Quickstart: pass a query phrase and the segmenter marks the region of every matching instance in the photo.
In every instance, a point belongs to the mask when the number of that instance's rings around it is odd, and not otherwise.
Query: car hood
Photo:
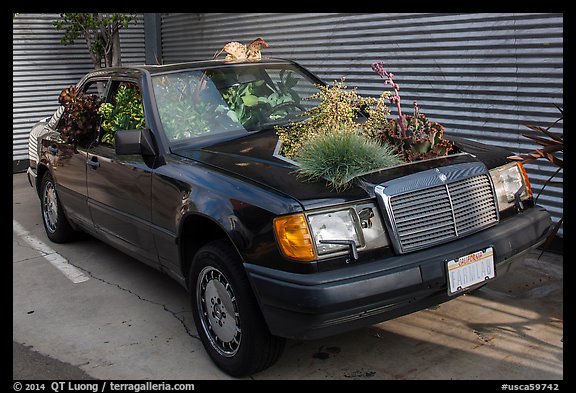
[[[178,155],[211,166],[256,183],[297,200],[307,209],[365,199],[374,198],[374,185],[399,177],[432,168],[464,162],[477,161],[476,157],[466,154],[455,155],[436,159],[417,162],[375,172],[357,179],[347,190],[338,192],[330,189],[324,181],[309,182],[297,177],[297,166],[275,154],[278,143],[278,137],[273,129],[245,136],[200,147],[183,147],[172,151]]]

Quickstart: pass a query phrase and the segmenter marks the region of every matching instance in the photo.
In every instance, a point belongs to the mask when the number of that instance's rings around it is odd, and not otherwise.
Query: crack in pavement
[[[70,265],[86,273],[89,277],[109,285],[114,286],[121,290],[129,293],[135,296],[140,300],[156,305],[160,306],[167,312],[180,322],[189,336],[196,339],[200,340],[200,338],[192,333],[186,324],[183,317],[182,319],[177,315],[184,312],[191,312],[186,310],[177,312],[170,309],[164,304],[147,299],[134,292],[115,283],[110,282],[102,278],[96,276],[90,271],[82,267],[72,263],[66,258],[66,262]],[[41,248],[34,247],[25,240],[20,235],[15,239],[13,238],[19,246],[33,250],[40,253],[40,256],[45,257],[52,254],[58,254],[56,251],[49,253]],[[29,232],[22,229],[20,232],[25,231],[26,236],[31,236]],[[33,258],[25,258],[29,260]]]
[[[44,257],[47,255],[46,253],[34,248],[20,237],[16,237],[18,238],[13,239],[19,247],[32,250],[33,251],[41,254],[35,256],[17,260],[12,262],[21,262]]]
[[[185,310],[177,312],[170,309],[164,304],[143,297],[129,289],[123,287],[116,283],[110,282],[100,277],[96,276],[90,271],[82,267],[76,265],[68,262],[73,266],[81,270],[87,274],[92,278],[99,281],[111,286],[114,286],[121,290],[129,293],[135,296],[140,300],[146,302],[159,306],[160,306],[167,312],[180,322],[189,336],[200,341],[200,337],[192,333],[189,328],[185,323],[184,318],[181,318],[177,315],[186,312],[192,312],[191,310],[189,311]]]

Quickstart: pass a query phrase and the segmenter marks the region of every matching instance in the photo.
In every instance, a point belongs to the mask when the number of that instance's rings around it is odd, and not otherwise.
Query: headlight
[[[301,213],[274,218],[274,229],[279,246],[283,254],[289,258],[301,261],[310,261],[350,253],[353,259],[357,259],[357,250],[364,250],[382,247],[389,245],[380,215],[375,204],[370,203],[361,203],[356,205],[335,209],[325,209],[305,214]]]
[[[490,170],[490,174],[495,187],[496,194],[498,199],[499,210],[502,211],[514,206],[517,196],[519,201],[524,201],[532,198],[532,193],[529,180],[525,170],[520,162],[513,162],[497,168]]]
[[[362,244],[358,230],[359,224],[355,210],[351,209],[337,211],[317,214],[308,216],[317,251],[319,255],[324,255],[348,248],[347,244],[340,244],[339,241],[353,241],[356,247],[360,247]],[[330,243],[332,241],[336,242]]]

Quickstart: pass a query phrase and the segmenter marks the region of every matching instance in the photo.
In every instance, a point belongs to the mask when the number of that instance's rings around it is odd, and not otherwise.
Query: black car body
[[[438,304],[482,285],[484,281],[453,291],[449,291],[447,264],[462,257],[487,256],[493,260],[495,271],[489,278],[502,274],[507,264],[542,243],[550,227],[550,217],[544,209],[534,205],[525,180],[511,200],[503,200],[497,189],[498,171],[516,166],[505,158],[512,153],[504,149],[454,137],[460,153],[377,171],[358,178],[348,190],[336,193],[321,182],[303,182],[295,173],[296,165],[278,155],[278,137],[272,126],[240,133],[225,133],[188,138],[176,144],[167,137],[155,97],[156,78],[184,71],[262,66],[288,68],[317,84],[322,82],[296,64],[286,60],[264,59],[257,62],[202,62],[172,65],[113,68],[90,73],[77,84],[80,89],[95,81],[107,87],[101,91],[104,101],[114,82],[134,82],[141,90],[146,129],[117,131],[115,146],[101,143],[99,138],[74,144],[63,139],[57,128],[62,109],[46,124],[38,143],[38,163],[32,162],[28,177],[40,195],[47,232],[53,241],[68,240],[49,233],[65,219],[71,228],[83,230],[174,278],[190,291],[197,327],[207,349],[217,365],[234,376],[265,369],[281,354],[281,337],[315,339],[376,323]],[[279,246],[277,219],[284,217],[302,217],[309,232],[313,221],[351,219],[359,240],[335,246],[336,252],[320,255],[317,241],[314,259],[300,262],[287,257]],[[446,213],[418,230],[399,229],[402,214],[417,222],[424,221],[426,212],[445,203]],[[417,213],[401,213],[400,203],[425,204]],[[235,314],[234,331],[226,330],[226,312]],[[204,257],[203,268],[195,267],[201,253]],[[450,234],[442,233],[442,225],[452,226]],[[252,330],[267,338],[251,339]],[[232,303],[238,298],[250,305]],[[461,227],[456,216],[467,220]],[[206,260],[225,260],[211,265]]]

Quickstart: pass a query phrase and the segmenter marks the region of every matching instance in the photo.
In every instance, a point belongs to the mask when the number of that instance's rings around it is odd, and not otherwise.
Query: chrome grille
[[[457,234],[465,234],[488,225],[497,221],[497,209],[490,181],[488,176],[477,176],[457,183],[448,185],[449,192],[452,200],[456,225]]]
[[[379,193],[388,217],[387,224],[392,236],[397,252],[404,253],[413,251],[452,240],[456,238],[470,234],[498,222],[498,212],[491,181],[487,172],[482,174],[461,179],[456,175],[447,182],[434,180],[439,176],[421,177],[419,181],[398,179],[394,184],[396,189],[402,189],[397,194],[392,190],[392,195],[388,195],[386,187],[381,187]],[[419,187],[426,183],[425,188],[417,188],[406,193],[406,189],[415,188],[417,183]]]
[[[412,249],[420,248],[429,244],[452,238],[456,235],[450,199],[446,190],[446,186],[442,185],[425,190],[426,191],[413,192],[390,198],[391,204],[393,211],[396,230],[402,247],[403,251],[409,251]]]

